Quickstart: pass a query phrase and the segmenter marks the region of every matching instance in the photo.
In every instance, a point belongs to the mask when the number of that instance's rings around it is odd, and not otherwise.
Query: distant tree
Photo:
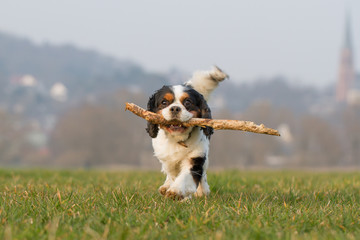
[[[344,113],[343,119],[344,125],[344,136],[343,138],[347,145],[347,155],[349,156],[351,163],[360,166],[360,109],[358,108],[352,107],[348,107]]]
[[[210,160],[210,166],[219,168],[242,167],[246,166],[246,155],[247,151],[246,146],[246,137],[244,132],[229,131],[215,131],[214,135],[211,137],[210,146],[209,156]],[[236,119],[235,115],[226,110],[222,110],[213,115],[214,118],[229,119]]]
[[[225,131],[217,131],[211,140],[211,144],[210,155],[212,164],[216,166],[230,167],[235,166],[243,167],[254,166],[262,166],[267,164],[266,159],[270,156],[275,155],[280,156],[284,155],[281,139],[277,137],[245,132]],[[269,127],[276,128],[281,124],[285,123],[290,126],[291,129],[294,129],[296,124],[292,113],[282,108],[276,108],[269,103],[264,101],[253,104],[245,113],[238,115],[232,114],[228,111],[222,111],[217,113],[216,117],[220,118],[244,120],[252,121],[258,124],[262,123]]]
[[[130,102],[136,95],[140,99],[141,94],[131,94],[128,92],[122,91],[117,94],[111,96],[102,98],[102,104],[84,104],[67,112],[60,118],[51,135],[50,146],[57,164],[88,167],[125,164],[128,165],[146,165],[148,160],[151,166],[152,160],[151,141],[145,130],[146,122],[130,113],[124,112],[124,106],[126,95]]]
[[[251,121],[253,121],[258,124],[264,124],[269,127],[278,128],[282,124],[287,124],[292,132],[294,131],[295,127],[295,122],[293,114],[289,111],[284,108],[275,107],[270,103],[266,101],[257,101],[244,113],[242,118]],[[268,157],[273,156],[280,156],[284,155],[281,138],[270,136],[255,134],[250,134],[247,136],[248,148],[248,154],[250,163],[257,165],[262,165],[267,164],[265,161]],[[290,158],[289,161],[287,164],[290,164]]]
[[[296,150],[297,148],[297,154],[300,158],[300,164],[310,166],[343,166],[343,147],[337,133],[334,129],[329,123],[322,119],[318,117],[312,116],[304,116],[300,122],[301,128],[296,139],[297,143]]]
[[[17,165],[22,163],[25,156],[31,151],[31,147],[29,145],[26,140],[26,135],[27,137],[28,130],[27,126],[22,123],[19,118],[9,114],[3,111],[0,111],[0,165]]]

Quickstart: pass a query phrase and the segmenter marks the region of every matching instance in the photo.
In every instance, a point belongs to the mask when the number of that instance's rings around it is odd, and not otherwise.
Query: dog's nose
[[[181,108],[177,106],[173,106],[170,108],[170,112],[174,114],[179,113],[181,110]]]

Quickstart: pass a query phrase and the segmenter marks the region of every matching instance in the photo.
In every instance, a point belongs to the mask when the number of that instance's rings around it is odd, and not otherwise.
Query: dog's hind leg
[[[214,89],[218,86],[219,82],[223,81],[225,79],[229,76],[225,73],[219,68],[215,66],[214,66],[212,70],[206,71],[195,71],[191,79],[187,82],[184,84],[190,86],[203,95],[207,102],[210,96],[210,95]]]

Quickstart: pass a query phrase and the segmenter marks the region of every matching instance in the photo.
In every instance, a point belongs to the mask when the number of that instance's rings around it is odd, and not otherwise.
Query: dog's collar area
[[[187,139],[186,140],[180,141],[177,143],[186,148],[188,148],[187,144],[186,146],[186,141],[187,141],[191,138],[192,132],[195,130],[192,130],[189,134]]]
[[[185,142],[186,141],[180,141],[177,143],[186,148],[188,148],[188,147]]]

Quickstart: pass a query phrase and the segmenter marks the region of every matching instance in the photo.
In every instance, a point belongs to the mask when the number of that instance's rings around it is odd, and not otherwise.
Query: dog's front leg
[[[191,172],[189,168],[185,169],[183,169],[179,174],[173,183],[167,191],[165,195],[168,197],[175,199],[182,199],[187,198],[189,197],[196,192],[197,186],[192,176]]]
[[[197,185],[198,185],[195,181],[192,173],[193,167],[193,159],[187,159],[182,161],[180,167],[180,171],[177,176],[176,178],[166,193],[166,196],[171,198],[178,199],[190,198],[192,194],[196,193]]]
[[[168,190],[165,195],[172,198],[179,199],[187,198],[196,192],[198,187],[202,182],[202,180],[207,180],[203,178],[204,170],[204,166],[206,157],[196,157],[188,160],[183,161],[180,172],[173,183]],[[204,194],[205,195],[209,192],[205,191]],[[209,188],[208,187],[207,182],[205,187]]]
[[[196,197],[200,197],[209,195],[210,191],[209,184],[208,186],[207,180],[207,176],[205,172],[204,172],[198,187],[197,190],[197,192],[195,194]]]
[[[158,191],[159,191],[160,194],[165,195],[167,191],[170,187],[173,182],[172,177],[171,179],[171,175],[170,177],[168,173],[165,181],[163,185],[159,187]]]

